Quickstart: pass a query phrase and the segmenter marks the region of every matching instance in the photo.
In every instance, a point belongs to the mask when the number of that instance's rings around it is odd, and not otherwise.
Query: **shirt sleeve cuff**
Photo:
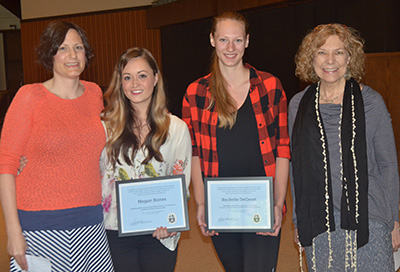
[[[285,158],[289,159],[291,158],[290,153],[290,148],[287,146],[280,146],[282,147],[277,147],[277,157],[281,158]]]

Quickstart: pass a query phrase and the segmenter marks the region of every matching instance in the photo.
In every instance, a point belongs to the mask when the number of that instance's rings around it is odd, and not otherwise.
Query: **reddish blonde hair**
[[[217,112],[218,110],[219,126],[222,127],[227,127],[232,128],[236,121],[236,117],[237,113],[236,109],[236,105],[233,99],[229,94],[226,87],[226,81],[221,72],[219,65],[218,57],[214,49],[212,60],[210,72],[211,72],[210,83],[211,101],[210,108],[215,104]],[[214,18],[213,24],[211,30],[211,34],[214,38],[218,23],[224,20],[234,20],[244,25],[245,35],[246,37],[248,35],[248,31],[249,25],[247,21],[243,15],[239,13],[235,12],[225,12],[220,15]]]

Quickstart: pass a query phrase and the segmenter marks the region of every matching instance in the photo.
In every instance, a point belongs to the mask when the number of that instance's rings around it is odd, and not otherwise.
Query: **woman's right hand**
[[[7,243],[7,251],[15,260],[20,266],[24,270],[28,270],[27,259],[26,261],[25,253],[28,247],[25,238],[23,234],[18,215],[17,203],[16,198],[16,187],[15,176],[11,174],[0,174],[0,202],[3,212],[7,235],[8,240]]]
[[[13,235],[8,235],[8,239],[7,248],[8,252],[16,261],[23,271],[24,270],[28,271],[28,266],[25,254],[28,247],[25,238],[22,233],[23,232],[20,232]]]
[[[203,203],[197,205],[197,218],[198,224],[200,228],[203,235],[206,236],[211,236],[218,235],[220,234],[214,231],[208,232],[210,231],[206,231],[206,228],[207,226],[205,222],[205,204]]]
[[[159,240],[164,239],[169,237],[174,236],[178,233],[176,232],[168,232],[167,228],[162,226],[160,227],[159,227],[153,232],[152,237],[157,239]]]

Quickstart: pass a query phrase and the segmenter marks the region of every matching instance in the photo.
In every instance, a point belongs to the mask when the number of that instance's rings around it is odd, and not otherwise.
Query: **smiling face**
[[[225,19],[218,22],[215,32],[210,34],[210,42],[213,47],[215,47],[216,53],[218,57],[220,66],[223,65],[227,67],[234,67],[242,64],[242,58],[244,54],[245,50],[248,46],[249,40],[249,35],[246,35],[245,30],[244,24],[236,20],[229,19]]]
[[[349,54],[345,48],[344,44],[337,35],[329,36],[324,45],[319,48],[314,54],[313,63],[314,70],[320,79],[322,84],[336,84],[344,80],[345,80],[345,76],[350,59]]]
[[[143,57],[138,57],[130,60],[122,70],[122,86],[125,96],[130,100],[131,104],[136,110],[146,112],[151,101],[152,96],[154,88],[158,81],[158,74],[153,71],[150,66],[147,62]]]
[[[59,47],[56,53],[53,58],[53,73],[55,77],[72,78],[78,78],[85,68],[86,62],[85,50],[84,45],[80,36],[76,30],[70,29],[67,33],[63,42]]]

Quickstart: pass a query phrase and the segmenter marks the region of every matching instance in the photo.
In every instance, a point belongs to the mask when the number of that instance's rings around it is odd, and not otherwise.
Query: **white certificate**
[[[128,236],[150,234],[154,232],[157,227],[166,227],[171,231],[184,231],[189,230],[189,225],[187,203],[187,195],[184,175],[171,176],[121,181],[116,182],[117,201],[118,209],[119,237]]]
[[[394,262],[395,266],[394,268],[396,272],[400,267],[400,251],[396,251],[395,253],[394,251]]]
[[[28,266],[28,272],[51,272],[51,264],[50,260],[42,257],[38,257],[31,255],[25,255],[26,257],[27,262]],[[22,270],[14,258],[13,262],[17,269]]]
[[[269,232],[273,230],[274,219],[273,210],[273,184],[272,177],[245,177],[241,178],[205,178],[205,193],[206,199],[205,203],[207,228],[211,231],[224,232]]]

